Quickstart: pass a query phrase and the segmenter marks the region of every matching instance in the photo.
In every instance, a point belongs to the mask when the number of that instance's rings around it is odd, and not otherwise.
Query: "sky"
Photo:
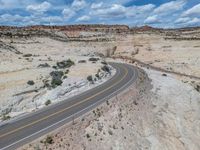
[[[57,25],[80,24],[123,24],[131,26],[138,26],[149,25],[154,27],[171,28],[175,28],[191,26],[200,26],[200,0],[101,0],[103,1],[95,0],[0,0],[0,25],[22,26],[33,25]]]

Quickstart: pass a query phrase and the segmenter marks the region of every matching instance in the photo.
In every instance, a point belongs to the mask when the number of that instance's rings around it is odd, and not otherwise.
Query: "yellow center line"
[[[97,93],[85,99],[84,100],[72,105],[61,110],[52,114],[42,118],[31,123],[26,125],[13,130],[2,135],[0,135],[0,138],[2,138],[10,134],[14,133],[23,129],[27,127],[31,126],[47,119],[51,117],[59,114],[69,109],[81,104],[90,100],[96,96],[99,95],[105,91],[110,89],[119,83],[127,76],[128,72],[127,68],[126,68],[123,66],[122,66],[125,71],[125,75],[120,80],[114,84],[113,84],[100,92]]]

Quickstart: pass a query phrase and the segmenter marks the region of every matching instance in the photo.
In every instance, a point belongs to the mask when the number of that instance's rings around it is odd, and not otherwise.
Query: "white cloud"
[[[179,18],[174,22],[178,24],[185,23],[191,20],[191,18],[187,17],[183,17],[185,18]]]
[[[24,0],[0,0],[0,9],[5,9],[3,10],[7,9],[18,8],[22,8],[26,7],[26,5],[30,4],[30,1]]]
[[[142,19],[146,18],[149,14],[155,7],[155,5],[151,4],[149,4],[141,6],[134,6],[126,7],[122,5],[118,4],[113,4],[110,6],[108,5],[106,6],[94,9],[93,8],[89,14],[92,16],[97,16],[101,19],[113,19],[113,20],[117,18],[125,18],[123,19],[132,18],[137,19],[137,21]],[[143,19],[142,23],[144,21]]]
[[[71,6],[73,10],[76,10],[77,11],[82,9],[86,7],[87,3],[83,0],[74,0]]]
[[[74,0],[72,4],[67,6],[67,7],[63,9],[62,13],[65,19],[68,20],[75,16],[77,13],[77,12],[86,7],[87,3],[83,0]]]
[[[46,17],[43,17],[41,20],[44,22],[50,22],[50,24],[54,24],[60,22],[64,21],[63,20],[63,18],[59,16],[50,16]]]
[[[200,19],[196,17],[186,23],[189,25],[195,25],[200,24]]]
[[[89,16],[85,15],[80,17],[75,21],[80,22],[86,22],[90,20],[92,18]]]
[[[44,1],[43,3],[39,4],[32,5],[28,5],[26,9],[28,9],[26,10],[34,13],[43,13],[47,11],[51,8],[51,4],[48,2]]]
[[[97,9],[102,7],[103,6],[103,2],[99,2],[101,3],[92,3],[91,8],[93,9]]]
[[[194,17],[195,18],[186,17],[182,17],[184,18],[180,18],[175,21],[176,24],[183,26],[195,26],[193,25],[197,26],[200,25],[200,18]]]
[[[182,7],[186,4],[186,0],[175,0],[177,1],[172,1],[165,3],[161,5],[155,9],[154,9],[153,13],[156,14],[160,15],[165,14],[170,14],[176,11],[178,11],[182,9],[184,8]]]
[[[28,17],[23,17],[19,15],[12,15],[8,14],[4,14],[0,16],[0,17],[1,22],[19,22],[17,21],[22,22],[27,21]]]
[[[29,16],[12,15],[10,14],[2,14],[4,15],[0,15],[0,23],[4,23],[6,22],[17,25],[28,25],[45,24],[47,25],[52,24],[50,25],[55,24],[62,23],[64,19],[59,16],[51,16],[45,17],[47,16],[42,17],[38,17],[33,15]]]
[[[118,4],[114,4],[110,7],[103,8],[97,9],[95,10],[90,12],[91,15],[100,16],[98,17],[105,18],[117,18],[125,16],[126,12],[126,8],[123,6]]]
[[[146,19],[145,19],[144,23],[150,24],[159,23],[159,18],[158,20],[157,15],[152,15],[154,16],[150,16]]]
[[[200,4],[198,4],[189,9],[184,12],[183,12],[182,16],[191,16],[195,15],[200,16]]]
[[[62,13],[65,19],[68,19],[66,20],[70,19],[76,15],[76,12],[72,9],[68,7],[68,8],[63,9]]]
[[[148,5],[138,6],[127,7],[126,13],[127,17],[138,17],[136,18],[140,17],[144,17],[152,11],[153,11],[153,10],[155,7],[155,5],[151,4],[146,4]]]

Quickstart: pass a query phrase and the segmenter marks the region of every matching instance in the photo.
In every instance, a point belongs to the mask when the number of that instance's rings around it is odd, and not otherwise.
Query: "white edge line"
[[[130,81],[129,79],[129,82],[128,82],[123,86],[119,89],[111,94],[105,97],[99,101],[98,101],[87,107],[79,111],[72,115],[71,115],[64,119],[59,121],[60,122],[57,122],[51,125],[36,132],[24,138],[22,138],[22,139],[15,142],[7,146],[2,148],[1,150],[5,150],[10,147],[24,140],[29,138],[42,132],[49,129],[50,128],[69,119],[70,118],[88,109],[89,109],[95,105],[101,102],[110,97],[112,97],[112,95],[117,93],[117,92],[121,90],[129,84],[133,79],[133,77],[135,78],[135,70],[134,72],[134,76],[133,75]],[[60,127],[62,127],[61,125]]]

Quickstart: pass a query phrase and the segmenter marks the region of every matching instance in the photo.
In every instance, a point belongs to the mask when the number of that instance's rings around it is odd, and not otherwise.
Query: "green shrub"
[[[86,63],[86,60],[79,60],[78,63]]]
[[[57,66],[52,66],[53,69],[57,69]]]
[[[63,79],[66,79],[67,78],[66,74],[64,77],[63,75]]]
[[[51,100],[47,100],[45,103],[46,107],[47,106],[51,104]]]
[[[33,55],[31,54],[24,54],[23,57],[31,57]]]
[[[93,79],[91,75],[87,77],[87,79],[89,82],[93,82]]]
[[[51,84],[53,88],[54,88],[62,84],[63,83],[62,80],[61,80],[64,74],[63,71],[52,71],[50,74],[52,78]]]
[[[105,65],[107,65],[107,62],[103,61],[101,63]]]
[[[29,85],[34,85],[35,84],[34,81],[30,80],[26,83]]]
[[[91,61],[95,62],[99,60],[99,58],[89,58],[89,61]]]
[[[100,78],[99,74],[95,74],[95,78],[96,76],[99,80]]]
[[[47,63],[42,64],[38,65],[39,68],[47,68],[51,66]]]
[[[63,74],[64,75],[63,71],[53,71],[49,74],[53,77],[51,78],[62,78]]]
[[[106,72],[110,73],[110,68],[106,65],[104,65],[101,69]]]
[[[88,134],[85,135],[87,136],[85,137],[90,138],[90,135]]]
[[[5,113],[2,118],[3,121],[8,120],[11,118],[9,115],[5,115]]]
[[[44,142],[44,143],[49,144],[53,144],[53,138],[51,136],[47,136]]]
[[[58,68],[62,69],[66,68],[70,68],[71,66],[75,64],[71,59],[69,59],[64,61],[58,62],[57,63]]]
[[[51,82],[51,86],[54,88],[56,88],[58,86],[62,85],[63,82],[62,81],[60,78],[53,78]]]

